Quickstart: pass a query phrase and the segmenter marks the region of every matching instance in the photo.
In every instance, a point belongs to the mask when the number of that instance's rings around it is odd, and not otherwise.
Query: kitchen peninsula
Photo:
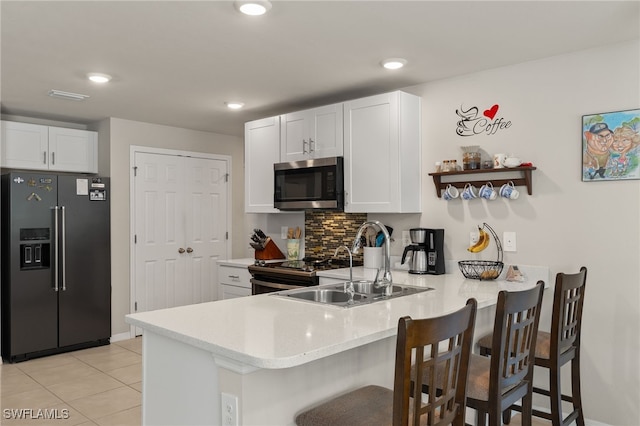
[[[438,316],[461,308],[469,297],[477,298],[479,308],[475,335],[480,336],[491,329],[498,292],[503,289],[514,290],[529,288],[542,278],[549,285],[549,269],[545,267],[521,267],[528,279],[522,284],[502,280],[488,281],[466,280],[456,268],[443,275],[412,275],[404,271],[393,271],[394,283],[419,287],[431,287],[435,290],[350,308],[337,307],[286,298],[273,293],[128,315],[127,322],[143,329],[143,380],[142,399],[143,425],[168,424],[223,424],[223,417],[236,415],[238,425],[292,425],[297,412],[326,399],[365,384],[376,384],[392,387],[395,357],[395,347],[398,318],[407,315],[417,318]],[[340,280],[347,270],[327,271],[325,278]],[[366,270],[354,267],[354,278],[362,278]],[[227,395],[230,402],[221,405],[221,398]]]

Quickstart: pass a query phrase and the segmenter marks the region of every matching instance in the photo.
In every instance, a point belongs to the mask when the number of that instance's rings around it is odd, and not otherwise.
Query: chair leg
[[[523,426],[531,426],[532,424],[533,395],[531,389],[522,399],[522,403],[521,424]],[[511,410],[508,410],[510,414]]]
[[[585,426],[585,423],[583,413],[581,397],[580,374],[580,361],[579,354],[578,352],[571,362],[571,377],[572,397],[573,409],[578,412],[576,422],[578,426]]]
[[[476,425],[479,426],[486,426],[486,419],[487,413],[483,411],[477,409],[476,412]]]
[[[561,388],[561,382],[560,367],[554,364],[549,370],[549,382],[551,414],[552,426],[562,426],[563,422]]]
[[[502,414],[503,423],[507,425],[510,423],[511,419],[512,410],[509,408],[507,408]]]

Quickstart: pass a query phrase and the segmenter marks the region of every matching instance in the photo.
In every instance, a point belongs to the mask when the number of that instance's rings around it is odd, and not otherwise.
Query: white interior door
[[[230,222],[228,215],[228,161],[223,159],[201,158],[142,152],[134,152],[133,157],[137,175],[133,178],[134,210],[134,254],[132,263],[134,284],[134,311],[139,312],[216,300],[217,294],[217,259],[228,258],[228,229]]]
[[[217,298],[217,260],[225,258],[226,250],[226,234],[227,230],[226,209],[226,162],[221,160],[194,158],[186,158],[188,165],[185,170],[185,239],[186,243],[185,264],[185,276],[187,284],[182,296],[186,299],[178,301],[178,304],[188,304],[214,300]]]
[[[133,265],[135,284],[135,311],[140,312],[176,306],[176,299],[181,300],[181,296],[176,294],[185,274],[184,258],[180,252],[185,249],[183,245],[185,238],[183,210],[184,205],[182,188],[184,187],[183,164],[181,157],[144,153],[135,153],[136,174],[135,178],[135,215],[134,219],[135,261]]]

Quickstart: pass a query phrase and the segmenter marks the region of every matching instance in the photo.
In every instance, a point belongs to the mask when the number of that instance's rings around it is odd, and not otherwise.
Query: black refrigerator
[[[108,344],[111,333],[110,215],[109,208],[109,179],[100,177],[63,175],[27,172],[12,172],[1,177],[1,280],[0,305],[2,356],[5,361],[12,362],[88,347]]]

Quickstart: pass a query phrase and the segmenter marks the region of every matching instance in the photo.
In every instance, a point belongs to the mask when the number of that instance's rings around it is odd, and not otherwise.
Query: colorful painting
[[[582,181],[591,181],[640,179],[640,109],[582,116]]]

